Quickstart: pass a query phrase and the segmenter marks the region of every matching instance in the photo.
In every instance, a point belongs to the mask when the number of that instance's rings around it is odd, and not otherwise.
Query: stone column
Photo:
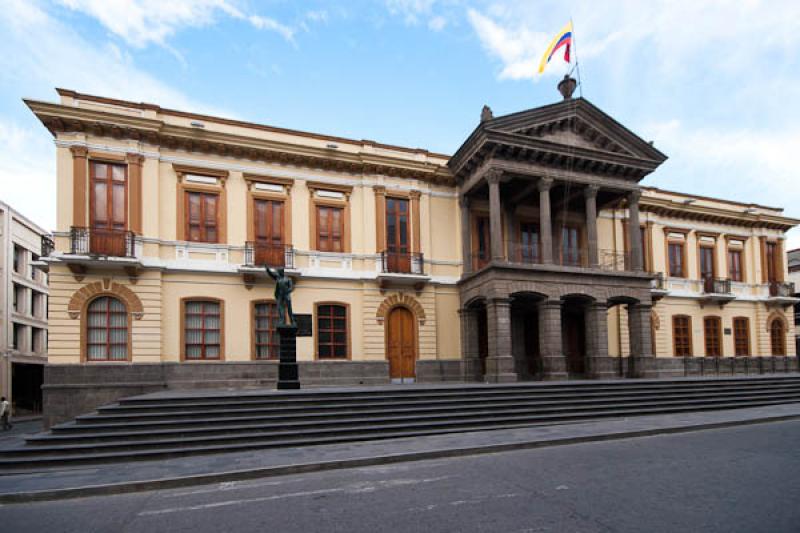
[[[587,377],[598,379],[606,379],[615,377],[613,362],[608,355],[608,329],[607,318],[608,308],[606,302],[595,302],[587,306],[586,313],[587,362]]]
[[[640,227],[639,206],[639,200],[641,195],[641,191],[637,190],[631,192],[628,196],[628,208],[629,212],[628,227],[628,232],[630,240],[631,266],[633,271],[643,271],[643,245]]]
[[[630,347],[631,351],[628,362],[628,377],[659,377],[654,354],[652,352],[651,312],[652,304],[628,304],[628,318]]]
[[[597,210],[596,201],[599,187],[595,185],[588,185],[584,191],[585,201],[585,212],[586,220],[587,242],[588,264],[590,268],[596,268],[599,264],[598,241],[597,216]]]
[[[552,230],[551,225],[550,192],[553,182],[552,178],[542,178],[538,181],[540,221],[539,227],[541,244],[541,260],[543,264],[553,264]]]
[[[460,319],[461,337],[461,345],[463,372],[463,377],[465,382],[482,381],[482,376],[479,349],[478,327],[478,314],[476,309],[463,308],[458,311]]]
[[[462,260],[463,262],[462,269],[464,275],[472,272],[471,228],[470,205],[469,198],[463,194],[459,196],[459,200],[461,223]]]
[[[512,382],[518,380],[514,368],[514,361],[512,353],[511,332],[510,298],[492,298],[487,303],[488,335],[489,345],[485,377],[486,381],[495,383],[504,382]]]
[[[486,178],[489,186],[490,229],[490,236],[491,256],[492,260],[502,261],[504,257],[503,251],[502,228],[502,209],[499,184],[502,177],[502,171],[492,169],[488,171]]]
[[[543,380],[563,380],[568,378],[566,359],[563,352],[561,317],[562,300],[543,300],[538,306],[540,356],[542,360]]]
[[[73,146],[69,148],[73,157],[73,202],[72,225],[78,227],[84,227],[88,226],[87,208],[88,202],[88,190],[87,165],[88,149],[84,146]]]

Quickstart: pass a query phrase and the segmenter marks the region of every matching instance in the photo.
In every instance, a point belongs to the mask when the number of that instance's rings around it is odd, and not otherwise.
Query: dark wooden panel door
[[[564,341],[564,350],[567,361],[568,371],[570,375],[583,375],[585,368],[585,325],[583,313],[579,312],[568,311],[564,313],[562,320],[564,324],[562,328]]]
[[[705,292],[713,292],[714,264],[714,249],[707,246],[701,246],[699,251],[700,253],[700,276],[704,283]]]
[[[283,202],[270,200],[256,199],[254,205],[254,212],[255,264],[260,265],[265,264],[272,267],[284,266],[284,245],[283,241],[284,227]]]
[[[412,313],[407,309],[399,307],[393,310],[389,316],[387,334],[387,345],[390,370],[390,377],[394,379],[415,377],[416,347],[416,339]]]
[[[411,265],[409,251],[409,230],[408,226],[409,216],[409,203],[407,199],[387,198],[386,203],[386,232],[388,268],[390,272],[409,273]]]
[[[125,234],[127,227],[127,170],[125,165],[96,162],[91,162],[90,220],[90,252],[96,254],[115,256],[126,256],[126,248],[127,244]]]

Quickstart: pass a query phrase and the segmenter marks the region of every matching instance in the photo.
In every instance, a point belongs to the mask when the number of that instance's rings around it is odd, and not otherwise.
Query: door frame
[[[397,304],[390,308],[385,315],[384,328],[384,344],[385,358],[389,366],[389,374],[390,382],[394,383],[394,379],[398,378],[391,378],[391,362],[389,356],[389,338],[391,319],[393,313],[399,308],[404,309],[410,313],[412,319],[414,342],[414,376],[409,378],[403,377],[399,378],[400,383],[414,383],[416,380],[416,363],[419,359],[420,355],[419,350],[419,325],[415,312],[409,307],[402,304]]]

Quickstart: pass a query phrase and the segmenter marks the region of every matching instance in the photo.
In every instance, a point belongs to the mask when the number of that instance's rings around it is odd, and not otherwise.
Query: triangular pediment
[[[484,128],[537,139],[565,146],[571,146],[619,154],[637,158],[662,161],[667,158],[654,147],[585,99],[566,100],[555,104],[495,118],[481,124]]]

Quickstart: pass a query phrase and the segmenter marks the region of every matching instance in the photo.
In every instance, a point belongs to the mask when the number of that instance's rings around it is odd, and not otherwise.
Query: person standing
[[[0,418],[2,421],[2,427],[3,431],[10,430],[13,426],[9,423],[10,411],[10,404],[3,395],[0,399]]]

